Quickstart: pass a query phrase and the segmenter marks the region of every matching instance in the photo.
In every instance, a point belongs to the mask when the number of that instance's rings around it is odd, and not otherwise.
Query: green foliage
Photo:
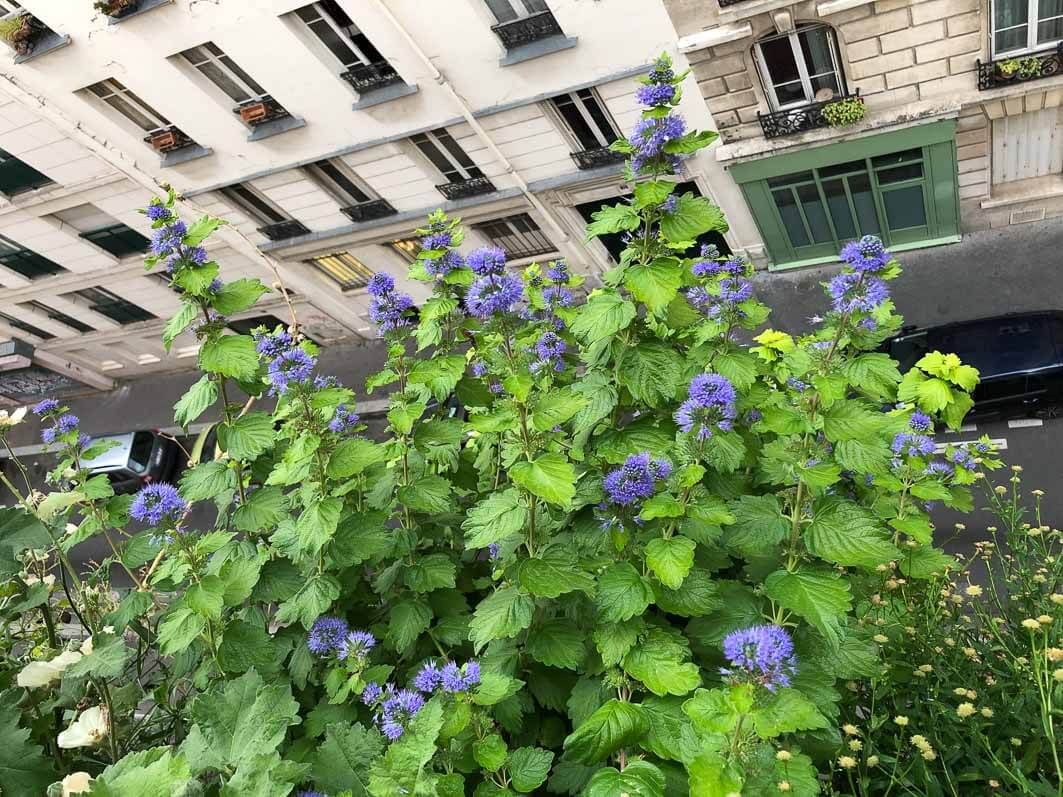
[[[829,103],[822,108],[823,116],[831,127],[841,127],[853,124],[863,119],[866,113],[866,107],[863,100],[858,97],[851,97]]]

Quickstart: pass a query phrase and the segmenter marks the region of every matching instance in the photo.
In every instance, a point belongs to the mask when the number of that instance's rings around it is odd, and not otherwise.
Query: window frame
[[[157,320],[157,316],[150,311],[121,296],[102,286],[94,285],[72,291],[63,296],[76,296],[88,304],[90,310],[122,326],[153,320]],[[118,311],[115,316],[103,310],[110,309]],[[97,294],[96,299],[90,294]]]
[[[1051,49],[1063,40],[1063,36],[1040,43],[1036,41],[1038,28],[1041,22],[1056,19],[1063,19],[1063,14],[1047,18],[1043,20],[1039,18],[1039,0],[1027,0],[1027,19],[1022,25],[1013,25],[1000,30],[1010,30],[1021,27],[1026,27],[1026,46],[1022,48],[1003,50],[997,48],[997,35],[999,31],[996,25],[996,9],[998,0],[990,0],[990,14],[989,18],[990,32],[990,44],[991,58],[1019,56]]]
[[[833,27],[825,23],[814,22],[795,25],[794,30],[783,34],[773,34],[759,38],[754,45],[754,58],[771,111],[782,111],[799,108],[817,102],[811,82],[813,78],[832,73],[836,76],[839,92],[837,96],[842,97],[847,94],[847,86],[836,33]],[[806,99],[785,104],[780,104],[776,91],[776,87],[769,72],[767,60],[762,49],[762,44],[783,39],[788,39],[798,72],[798,78]],[[819,28],[826,29],[828,47],[834,69],[830,72],[810,74],[800,42],[800,32]]]
[[[25,12],[25,8],[16,0],[0,0],[0,19],[7,19]]]
[[[374,271],[359,258],[347,251],[343,250],[313,257],[305,261],[314,271],[326,277],[336,284],[342,292],[346,292],[365,288]],[[344,270],[355,276],[349,277],[342,276]],[[334,261],[334,268],[329,268],[329,261]],[[346,262],[342,258],[347,258],[354,263]]]
[[[174,126],[167,118],[147,103],[128,87],[115,78],[106,78],[86,87],[85,91],[98,102],[106,106],[110,112],[116,113],[142,131],[150,135]],[[148,127],[143,125],[121,107],[123,105],[131,106],[134,112],[141,115],[148,121],[158,123],[153,127]],[[100,94],[97,89],[111,92],[105,95]],[[113,98],[115,103],[109,102]]]
[[[150,249],[150,239],[131,227],[120,222],[81,232],[79,237],[100,248],[119,259],[130,257],[142,254]],[[112,240],[120,242],[122,246],[115,248],[122,251],[116,251],[100,242]]]
[[[95,328],[66,313],[51,307],[35,299],[19,303],[19,306],[28,306],[37,311],[47,316],[50,320],[63,325],[82,334],[86,334],[97,331]]]
[[[233,185],[224,187],[218,190],[225,198],[235,204],[252,221],[261,226],[269,226],[295,220],[294,218],[266,196],[263,192],[248,183],[238,183]],[[254,205],[255,200],[259,202],[279,217],[275,219],[267,217],[262,209]],[[252,199],[242,196],[240,192],[245,192],[250,195]]]
[[[486,176],[480,168],[446,128],[441,127],[411,135],[410,140],[417,150],[446,181],[453,184],[481,178]],[[434,159],[426,151],[419,138],[423,138],[425,143],[435,149],[444,160],[451,164],[453,174],[461,178],[455,180],[450,173],[441,169]],[[446,137],[469,162],[469,166],[462,165],[457,157],[446,145],[440,134]]]
[[[0,320],[12,328],[21,332],[32,335],[39,338],[43,341],[53,340],[58,336],[32,324],[32,323],[22,320],[6,312],[0,311]]]
[[[322,2],[314,2],[295,10],[295,15],[315,38],[341,65],[344,70],[348,70],[359,64],[367,66],[387,60],[377,51],[381,60],[375,61],[354,41],[352,34],[335,19]],[[311,25],[317,21],[322,21],[329,26],[345,45],[349,48],[356,59],[349,63],[340,58]],[[318,14],[317,19],[308,21],[299,12],[308,8],[313,8]],[[376,50],[364,32],[351,20],[351,27],[366,39],[367,43]]]
[[[14,273],[28,280],[33,281],[68,272],[65,268],[46,257],[31,250],[4,235],[0,234],[0,265]],[[42,261],[46,266],[33,275],[24,272],[12,265],[11,260],[37,265]]]
[[[217,45],[211,40],[181,51],[178,55],[212,85],[232,101],[239,105],[262,100],[271,95],[245,70]],[[210,63],[225,74],[228,78],[248,96],[240,100],[232,94],[207,71],[202,68]],[[206,54],[206,60],[195,60],[191,54],[193,50],[199,50]],[[217,49],[217,53],[213,52],[211,48]]]
[[[4,169],[21,169],[32,175],[39,175],[44,181],[38,181],[35,177],[31,183],[25,183],[14,191],[0,191],[0,195],[12,197],[40,189],[55,183],[51,178],[31,165],[4,149],[0,148],[0,175]]]
[[[557,119],[563,132],[568,138],[575,151],[586,151],[607,148],[615,141],[620,138],[619,127],[601,96],[594,87],[587,87],[551,97],[548,102],[551,112]],[[598,146],[588,146],[582,141],[563,114],[561,100],[567,100],[576,110],[595,137]],[[608,140],[586,105],[587,99],[579,96],[583,92],[587,92],[590,100],[594,102],[610,127],[613,138]]]
[[[529,213],[523,212],[472,224],[473,228],[493,245],[502,248],[512,261],[560,251]],[[500,235],[493,234],[492,228],[504,227],[509,231]],[[506,246],[509,241],[520,241],[521,247]],[[529,225],[532,229],[524,230],[517,228],[517,224]]]
[[[550,10],[546,0],[537,0],[544,8],[533,10],[529,10],[524,0],[494,0],[498,2],[506,3],[512,10],[516,17],[505,20],[500,19],[491,5],[485,0],[484,4],[495,19],[497,24],[505,24],[530,17],[535,14]],[[531,0],[531,2],[536,2],[536,0]]]
[[[379,198],[355,173],[345,162],[338,158],[326,158],[306,165],[303,168],[309,176],[311,180],[325,191],[344,207],[351,207],[366,204],[374,201]],[[330,167],[336,170],[343,179],[350,183],[353,188],[363,195],[364,199],[359,199],[327,172],[325,167]]]

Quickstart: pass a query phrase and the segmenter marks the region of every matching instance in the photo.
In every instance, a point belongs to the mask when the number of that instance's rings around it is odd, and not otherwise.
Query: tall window
[[[52,183],[51,179],[28,164],[0,148],[0,193],[10,196],[33,190]]]
[[[346,165],[337,159],[326,159],[307,165],[305,168],[318,184],[345,206],[357,205],[371,201],[373,198],[367,190],[362,188],[354,175]]]
[[[89,86],[88,90],[118,113],[146,132],[151,132],[172,126],[170,122],[161,114],[141,99],[122,83],[114,79],[108,79]]]
[[[592,89],[588,88],[556,97],[551,100],[564,122],[568,130],[582,150],[598,149],[607,147],[620,137],[604,105]]]
[[[824,24],[799,25],[792,33],[766,37],[757,43],[758,62],[767,94],[773,108],[779,110],[795,107],[845,94],[846,90],[838,56],[838,48],[833,30]]]
[[[450,183],[458,183],[468,180],[483,177],[482,171],[478,168],[445,128],[439,128],[434,130],[414,135],[410,138],[418,148]]]
[[[487,5],[499,23],[510,22],[537,13],[549,10],[545,0],[485,0]]]
[[[126,325],[156,318],[152,313],[102,287],[97,286],[74,291],[71,295],[77,296],[89,304],[90,309],[113,320],[122,325]]]
[[[13,328],[35,336],[43,340],[47,340],[54,339],[56,336],[27,322],[21,320],[6,313],[0,312],[0,320],[7,324]]]
[[[519,258],[554,252],[556,248],[528,214],[520,214],[492,221],[472,225],[495,245],[503,249],[509,258]]]
[[[150,247],[150,241],[144,236],[91,204],[84,204],[61,210],[52,215],[56,219],[78,231],[81,237],[93,243],[116,257],[123,257],[144,252]]]
[[[993,0],[993,48],[994,54],[1027,52],[1042,49],[1047,45],[1063,40],[1063,0]]]
[[[421,249],[419,238],[407,238],[395,240],[389,243],[390,248],[401,256],[407,262],[411,264],[415,262]]]
[[[31,280],[64,272],[62,267],[48,259],[30,250],[24,248],[12,240],[0,234],[0,265],[5,267]]]
[[[239,184],[220,189],[221,193],[240,208],[255,221],[261,225],[268,225],[281,223],[291,220],[288,215],[259,191],[246,184]]]
[[[31,308],[45,315],[52,320],[58,322],[79,332],[86,333],[94,331],[93,327],[71,316],[48,306],[36,300],[27,301],[19,305]]]
[[[354,23],[342,8],[333,0],[322,0],[296,10],[298,16],[341,64],[347,69],[360,64],[378,64],[386,60]]]
[[[364,287],[372,276],[374,272],[357,258],[347,252],[339,252],[328,255],[314,258],[308,262],[318,270],[324,273],[336,282],[343,291]]]
[[[203,45],[191,48],[181,53],[183,58],[238,104],[265,97],[267,92],[214,43],[208,42]]]

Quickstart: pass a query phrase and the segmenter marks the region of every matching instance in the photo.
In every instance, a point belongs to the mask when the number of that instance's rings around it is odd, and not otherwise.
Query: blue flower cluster
[[[66,411],[67,407],[62,407],[56,399],[46,399],[41,401],[33,407],[32,411],[43,419],[52,422],[52,426],[43,428],[41,432],[42,441],[49,446],[61,437],[77,431],[80,422],[78,417]],[[89,445],[90,439],[87,435],[79,434],[76,439],[76,446],[83,449]]]
[[[565,369],[564,356],[568,346],[563,339],[553,332],[548,331],[543,333],[533,347],[534,352],[537,358],[529,366],[533,374],[545,369],[561,372]]]
[[[337,617],[321,617],[312,625],[307,640],[307,647],[311,653],[319,657],[335,656],[340,661],[356,660],[360,665],[366,661],[369,653],[376,644],[376,639],[368,631],[351,631],[346,621]]]
[[[317,360],[301,348],[295,338],[285,329],[273,333],[257,332],[252,333],[256,343],[256,351],[268,364],[267,376],[271,386],[270,395],[284,395],[295,385],[306,385],[312,382],[312,373]]]
[[[630,145],[634,148],[631,164],[634,172],[640,172],[649,168],[659,168],[667,173],[676,173],[680,164],[680,158],[676,155],[665,152],[665,147],[673,141],[682,137],[686,131],[686,124],[683,118],[674,113],[660,118],[653,117],[640,120],[636,125],[629,140]]]
[[[394,741],[401,737],[412,720],[425,704],[425,697],[417,691],[405,689],[397,690],[391,683],[382,688],[378,684],[370,683],[365,688],[362,694],[362,701],[374,710],[374,718],[383,733],[389,740]]]
[[[129,509],[130,517],[153,526],[158,526],[167,521],[175,525],[184,515],[188,509],[188,505],[173,485],[161,482],[148,485],[139,491]]]
[[[740,683],[754,683],[774,692],[779,688],[788,687],[797,670],[797,661],[792,640],[786,630],[776,625],[760,625],[734,631],[725,637],[723,643],[723,652],[731,667],[721,669],[721,674],[728,676],[734,681]]]
[[[866,272],[844,272],[833,277],[828,284],[828,290],[834,311],[840,313],[851,313],[858,312],[869,313],[874,311],[889,299],[890,293],[887,283],[879,277],[870,275]]]
[[[208,259],[208,254],[202,246],[188,246],[183,242],[188,230],[187,225],[175,217],[171,210],[156,199],[147,207],[146,215],[153,223],[162,225],[153,231],[150,243],[151,253],[162,260],[164,269],[171,274],[181,265],[196,267],[205,264]]]
[[[478,662],[470,659],[463,667],[459,667],[455,662],[447,661],[441,666],[431,661],[425,664],[415,677],[413,683],[415,688],[427,694],[437,693],[454,694],[468,691],[480,682],[480,667]]]
[[[427,252],[438,252],[439,254],[421,261],[429,275],[438,278],[446,277],[452,270],[463,267],[464,262],[460,254],[451,248],[454,244],[454,235],[450,228],[450,224],[442,220],[432,222],[427,232],[420,240],[421,249]]]
[[[892,255],[886,251],[883,243],[879,237],[872,235],[866,235],[859,239],[848,243],[840,250],[840,257],[845,263],[858,272],[876,273],[882,271],[892,259]]]
[[[698,441],[710,439],[715,430],[731,431],[736,414],[736,403],[737,395],[733,386],[726,377],[716,374],[700,374],[693,379],[689,387],[688,397],[676,411],[674,417],[681,431],[694,434]]]
[[[678,205],[679,197],[674,193],[667,197],[664,201],[657,206],[659,211],[665,214],[672,214],[676,212]]]
[[[917,410],[910,416],[907,431],[896,434],[890,447],[895,456],[893,467],[899,467],[902,463],[900,457],[917,457],[928,458],[934,454],[935,448],[934,442],[926,433],[933,433],[933,422],[929,415]]]
[[[687,289],[686,296],[688,303],[700,312],[720,321],[731,322],[744,318],[746,314],[740,305],[753,297],[753,284],[748,278],[751,266],[741,257],[733,257],[720,261],[718,251],[714,245],[703,245],[701,252],[702,259],[693,264],[691,270],[696,277],[717,280],[715,294],[700,285]]]
[[[494,316],[511,313],[524,297],[523,284],[518,278],[506,272],[506,260],[504,251],[497,247],[483,247],[470,253],[466,260],[467,264],[478,277],[469,288],[465,298],[466,309],[472,315],[484,322]]]
[[[603,486],[610,503],[625,508],[631,508],[637,511],[643,501],[653,496],[659,484],[667,479],[672,471],[672,464],[664,459],[652,459],[649,451],[628,456],[622,467],[608,473],[604,479]]]
[[[366,286],[371,297],[369,309],[370,318],[379,328],[381,336],[411,326],[410,311],[414,306],[412,297],[395,289],[394,279],[386,273],[375,273]]]
[[[354,430],[358,425],[360,421],[360,416],[354,412],[348,409],[346,405],[340,403],[337,407],[333,416],[328,425],[329,430],[337,434],[348,434]]]

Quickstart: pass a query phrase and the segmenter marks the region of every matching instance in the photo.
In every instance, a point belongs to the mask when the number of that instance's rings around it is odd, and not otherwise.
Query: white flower
[[[0,410],[0,429],[13,427],[21,422],[27,413],[27,407],[20,407],[9,414],[7,410]]]
[[[65,730],[60,733],[57,738],[58,746],[64,749],[83,747],[91,747],[96,745],[107,735],[107,713],[104,706],[96,706],[86,710]]]
[[[32,662],[22,669],[19,673],[16,680],[17,685],[24,688],[36,688],[46,686],[59,679],[66,668],[81,659],[82,654],[75,651],[65,651],[49,661],[42,661]]]
[[[90,788],[91,777],[88,772],[78,771],[67,776],[61,781],[62,789],[62,797],[69,797],[70,795],[88,793]]]
[[[93,651],[93,639],[91,635],[82,642],[82,643],[79,649],[82,654],[86,656],[90,655]]]

